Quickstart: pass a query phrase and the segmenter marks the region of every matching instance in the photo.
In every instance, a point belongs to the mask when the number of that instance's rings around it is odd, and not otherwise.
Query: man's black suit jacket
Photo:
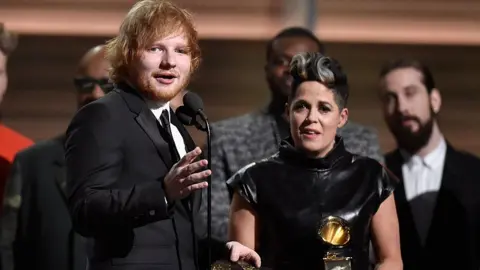
[[[21,185],[21,193],[13,194],[7,194],[7,196],[16,196],[21,195],[22,202],[19,209],[16,222],[17,226],[15,237],[13,244],[14,264],[14,270],[28,270],[32,269],[47,270],[53,269],[60,270],[84,270],[86,266],[86,253],[83,238],[74,232],[72,226],[66,202],[65,186],[64,135],[56,138],[40,142],[20,152],[16,155],[10,181],[17,181],[11,185]]]
[[[167,207],[163,185],[164,178],[174,163],[167,140],[161,136],[159,123],[142,98],[136,91],[125,85],[121,85],[103,98],[89,104],[78,111],[68,128],[66,142],[67,186],[69,194],[69,205],[74,227],[81,235],[93,239],[89,257],[89,269],[125,269],[192,270],[197,268],[198,254],[197,235],[203,235],[204,229],[197,227],[201,200],[201,191],[194,192],[187,200],[177,201],[173,206]],[[178,129],[183,137],[187,152],[192,150],[196,146],[186,130],[171,111],[171,121]]]
[[[459,269],[478,270],[480,266],[480,159],[470,154],[458,151],[447,144],[447,149],[441,185],[438,193],[430,227],[425,245],[421,244],[415,225],[409,203],[406,199],[402,170],[403,158],[398,149],[386,155],[386,166],[402,181],[394,191],[399,222],[403,264],[405,270],[428,269]],[[422,199],[420,195],[417,199]]]

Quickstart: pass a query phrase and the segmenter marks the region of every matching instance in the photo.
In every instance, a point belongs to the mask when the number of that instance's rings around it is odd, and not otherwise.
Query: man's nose
[[[167,51],[166,52],[163,56],[161,63],[161,67],[167,67],[169,68],[174,67],[176,66],[176,62],[175,53]]]
[[[409,107],[408,103],[405,99],[404,97],[399,96],[396,101],[396,112],[402,114],[408,114],[409,112]]]

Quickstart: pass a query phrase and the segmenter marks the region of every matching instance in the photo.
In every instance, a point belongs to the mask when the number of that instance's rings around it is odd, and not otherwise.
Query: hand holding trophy
[[[348,226],[346,221],[339,217],[329,216],[322,220],[317,233],[318,237],[325,243],[329,245],[329,249],[323,259],[324,260],[325,270],[352,270],[351,261],[352,259],[349,255],[349,250],[348,246],[350,239],[350,229]]]

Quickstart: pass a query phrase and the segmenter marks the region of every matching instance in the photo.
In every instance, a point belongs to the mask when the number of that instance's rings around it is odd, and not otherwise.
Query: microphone
[[[205,113],[203,109],[203,102],[201,98],[196,94],[192,92],[187,92],[183,98],[183,106],[178,107],[176,114],[182,123],[186,125],[195,125],[196,128],[207,133],[207,159],[208,163],[207,168],[211,171],[211,133],[208,118]],[[212,266],[211,255],[212,247],[211,226],[212,222],[211,211],[211,175],[207,179],[208,186],[207,189],[207,229],[208,251],[208,267]],[[205,126],[203,126],[196,120],[198,115],[205,124]]]
[[[184,106],[191,110],[195,113],[195,116],[198,115],[202,118],[203,121],[208,122],[208,119],[206,115],[203,110],[204,105],[202,99],[196,94],[192,92],[189,92],[184,95],[183,100]]]
[[[207,128],[203,127],[197,120],[196,117],[191,117],[195,115],[195,113],[190,109],[182,105],[183,106],[178,107],[175,113],[177,117],[183,125],[188,126],[194,126],[198,129],[205,132]]]

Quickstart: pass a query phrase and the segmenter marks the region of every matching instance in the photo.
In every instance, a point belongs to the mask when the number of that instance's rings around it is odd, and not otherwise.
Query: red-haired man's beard
[[[190,74],[182,76],[178,76],[172,79],[168,83],[162,82],[162,80],[156,78],[155,74],[140,74],[136,83],[137,89],[143,96],[149,100],[153,101],[162,102],[168,102],[178,95],[181,91],[187,87],[190,78]]]

